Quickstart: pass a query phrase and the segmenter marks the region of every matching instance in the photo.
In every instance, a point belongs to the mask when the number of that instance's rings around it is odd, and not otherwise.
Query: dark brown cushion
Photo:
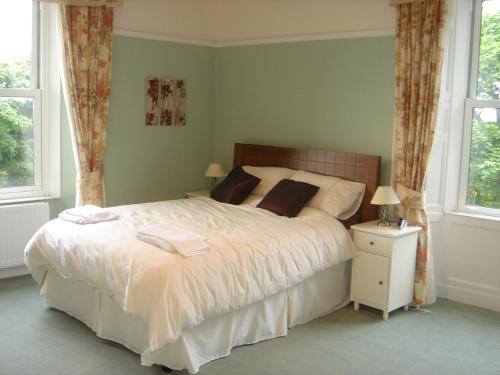
[[[283,179],[271,189],[257,206],[258,207],[268,210],[280,216],[295,217],[311,198],[315,195],[319,188],[318,186],[313,185],[303,182],[295,181],[287,179]]]
[[[259,183],[260,179],[252,175],[247,173],[240,167],[236,167],[227,175],[225,179],[210,192],[210,197],[220,202],[237,205],[247,198],[247,197]]]

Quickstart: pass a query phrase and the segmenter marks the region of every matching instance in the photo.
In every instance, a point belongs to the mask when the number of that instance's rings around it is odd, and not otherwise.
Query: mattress
[[[185,369],[191,374],[197,373],[201,365],[230,354],[232,348],[286,335],[289,328],[309,321],[343,307],[349,303],[349,292],[351,261],[331,267],[296,285],[243,308],[213,317],[193,328],[184,332],[176,342],[168,344],[157,350],[151,351],[148,346],[147,325],[140,317],[127,314],[115,300],[100,289],[88,286],[82,281],[63,278],[57,271],[49,270],[42,285],[42,294],[46,295],[49,306],[65,312],[83,322],[100,337],[120,343],[134,352],[140,354],[142,364],[147,366],[157,364],[178,370]]]

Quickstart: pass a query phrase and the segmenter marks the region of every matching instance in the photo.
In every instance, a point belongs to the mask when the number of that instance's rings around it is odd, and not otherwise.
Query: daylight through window
[[[469,96],[466,100],[465,105],[464,134],[464,162],[462,184],[462,193],[463,205],[466,210],[477,211],[494,214],[500,214],[500,0],[477,0],[475,8],[475,19],[473,36],[469,88]]]
[[[0,24],[0,174],[0,194],[41,190],[41,147],[40,143],[41,121],[41,95],[38,82],[38,2],[30,0],[1,0],[0,5],[0,13],[2,17]]]

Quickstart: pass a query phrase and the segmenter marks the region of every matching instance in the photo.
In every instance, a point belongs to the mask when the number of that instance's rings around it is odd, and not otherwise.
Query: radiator
[[[41,226],[49,220],[49,207],[47,202],[38,202],[37,203],[21,204],[0,206],[0,269],[3,268],[18,266],[24,264],[24,249],[28,241]]]

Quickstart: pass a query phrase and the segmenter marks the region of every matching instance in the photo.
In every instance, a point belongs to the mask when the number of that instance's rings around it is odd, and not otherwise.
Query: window
[[[474,212],[486,214],[500,215],[500,0],[474,0],[474,14],[468,92],[465,100],[462,166],[459,204],[464,211]]]
[[[55,36],[54,26],[49,25],[53,4],[41,8],[37,0],[1,0],[0,5],[0,13],[2,17],[0,24],[0,200],[41,197],[59,194],[59,160],[52,154],[59,154],[58,136],[59,130],[59,80],[54,57],[54,46],[49,47]]]

